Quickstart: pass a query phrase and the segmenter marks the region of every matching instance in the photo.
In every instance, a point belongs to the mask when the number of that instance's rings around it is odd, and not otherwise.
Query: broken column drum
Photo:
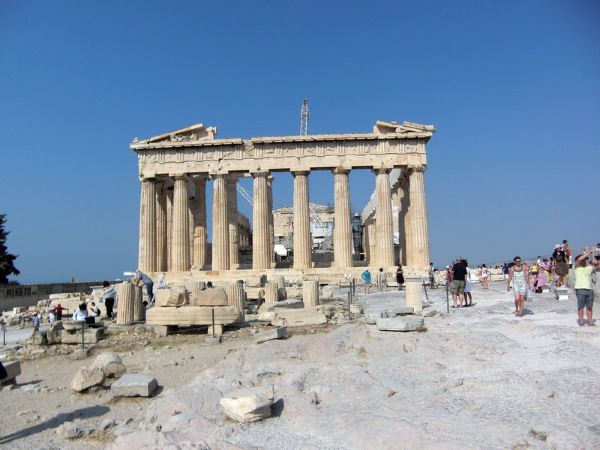
[[[265,294],[264,299],[265,303],[274,303],[278,301],[279,299],[278,287],[277,283],[271,282],[266,282],[264,288]]]
[[[313,307],[319,305],[319,281],[313,280],[304,280],[303,283],[303,288],[302,293],[304,305],[305,308]]]
[[[119,285],[117,311],[117,318],[116,323],[119,325],[129,325],[134,323],[136,314],[136,286],[127,280]]]
[[[241,322],[245,322],[245,295],[242,280],[237,281],[226,286],[226,291],[228,299],[228,304],[236,307],[241,315]]]

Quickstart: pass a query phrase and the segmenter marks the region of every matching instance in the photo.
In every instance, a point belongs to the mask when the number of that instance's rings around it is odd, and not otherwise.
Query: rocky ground
[[[445,292],[441,289],[430,291],[431,308],[442,312],[424,320],[428,331],[416,333],[383,332],[359,319],[343,325],[296,329],[290,338],[255,344],[250,327],[227,333],[223,344],[208,346],[198,332],[159,338],[139,327],[126,333],[113,333],[109,340],[94,349],[95,355],[109,349],[119,354],[129,371],[155,376],[161,388],[152,399],[113,399],[109,391],[100,388],[84,394],[76,394],[68,387],[78,369],[94,360],[72,361],[62,354],[37,353],[23,363],[17,387],[0,390],[3,418],[0,422],[0,445],[9,448],[287,448],[355,449],[371,448],[600,448],[600,356],[600,327],[577,327],[575,299],[558,303],[550,293],[537,295],[526,305],[527,313],[522,319],[512,316],[513,302],[503,283],[494,283],[486,292],[475,286],[473,307],[445,312]],[[252,424],[238,424],[225,419],[218,407],[221,396],[234,388],[273,385],[275,400],[272,417]],[[403,294],[394,291],[358,296],[361,303],[403,305]],[[75,423],[95,430],[85,438],[66,440],[63,423]]]

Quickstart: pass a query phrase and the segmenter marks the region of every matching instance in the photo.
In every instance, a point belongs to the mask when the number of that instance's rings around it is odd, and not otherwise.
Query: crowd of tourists
[[[578,321],[579,326],[584,326],[584,310],[587,317],[587,325],[594,326],[592,315],[594,296],[595,271],[600,271],[600,242],[593,248],[584,248],[583,252],[573,258],[571,248],[567,240],[563,240],[562,244],[555,244],[552,255],[548,258],[539,257],[529,266],[517,255],[511,263],[505,262],[502,267],[504,278],[507,282],[507,290],[512,292],[514,296],[515,309],[514,314],[518,317],[523,316],[525,309],[525,301],[531,299],[532,293],[540,293],[552,286],[559,288],[567,285],[570,271],[573,270],[573,285],[577,299]],[[446,279],[448,288],[452,295],[453,308],[467,307],[472,305],[472,296],[471,292],[472,274],[466,259],[457,257],[452,266],[446,266]],[[480,280],[483,289],[488,289],[490,272],[486,265],[479,266]],[[430,284],[434,284],[433,277],[434,269],[432,263],[430,269]]]

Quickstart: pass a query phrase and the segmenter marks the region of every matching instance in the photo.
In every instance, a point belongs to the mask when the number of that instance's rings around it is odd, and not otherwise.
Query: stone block
[[[569,295],[569,291],[567,287],[559,287],[554,289],[555,296],[556,300],[568,300],[569,298],[568,293]]]
[[[255,335],[255,342],[258,344],[271,340],[274,340],[284,338],[288,336],[288,332],[287,327],[276,327],[278,328],[270,329],[262,331]]]
[[[125,374],[118,380],[111,385],[111,392],[114,397],[150,397],[154,392],[158,386],[156,379],[152,377],[142,374]]]
[[[312,307],[314,308],[292,309],[277,309],[274,318],[271,322],[274,326],[296,326],[315,325],[319,325],[327,323],[327,318],[321,307]]]
[[[78,348],[68,355],[69,359],[74,360],[80,360],[84,359],[88,357],[90,352],[90,348]]]
[[[88,328],[88,325],[84,322],[65,321],[61,321],[64,330],[73,331],[81,330],[83,324],[83,328]]]
[[[155,303],[157,307],[176,307],[185,305],[187,302],[187,298],[188,294],[186,289],[182,286],[171,286],[166,288],[156,289],[155,296]]]
[[[385,317],[394,317],[398,315],[407,315],[414,314],[414,308],[412,307],[396,307],[388,309],[385,312]]]
[[[97,368],[81,368],[76,374],[71,383],[71,388],[77,392],[81,392],[93,386],[100,385],[104,380],[104,374],[101,369]]]
[[[320,293],[320,297],[324,299],[329,299],[333,298],[333,295],[334,291],[332,286],[325,286],[321,288]]]
[[[15,381],[17,376],[21,374],[21,367],[19,361],[11,361],[9,362],[3,362],[4,367],[7,373],[6,377],[0,380],[3,384],[13,382]]]
[[[236,390],[228,393],[220,400],[220,405],[224,413],[232,420],[242,423],[249,423],[261,420],[270,416],[274,397],[272,388],[258,387],[253,388]]]
[[[424,320],[422,317],[414,316],[399,316],[391,318],[379,318],[376,323],[379,330],[382,331],[418,331],[424,329]]]
[[[104,328],[86,328],[84,334],[85,344],[90,344],[98,342],[104,338]],[[82,335],[81,330],[73,333],[66,330],[61,330],[61,344],[82,344]]]
[[[106,377],[118,378],[126,372],[126,369],[120,357],[116,354],[112,352],[106,352],[97,356],[97,357],[91,367],[94,368],[100,368],[103,372]]]
[[[198,292],[190,301],[190,306],[228,306],[228,297],[225,289],[221,288],[211,288]]]
[[[382,318],[382,313],[380,312],[370,312],[365,314],[365,317],[367,324],[371,325],[375,325],[376,324],[378,319]]]
[[[215,345],[221,343],[222,337],[221,335],[217,335],[213,336],[212,334],[205,336],[204,341],[205,344],[211,345]]]

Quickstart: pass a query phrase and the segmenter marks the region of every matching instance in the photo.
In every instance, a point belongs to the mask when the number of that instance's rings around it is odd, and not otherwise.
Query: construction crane
[[[308,135],[308,125],[309,117],[308,100],[305,98],[302,105],[301,112],[300,133],[300,135]]]
[[[237,190],[248,203],[252,206],[253,206],[253,201],[252,197],[249,192],[245,189],[238,183],[236,186],[237,188]]]

